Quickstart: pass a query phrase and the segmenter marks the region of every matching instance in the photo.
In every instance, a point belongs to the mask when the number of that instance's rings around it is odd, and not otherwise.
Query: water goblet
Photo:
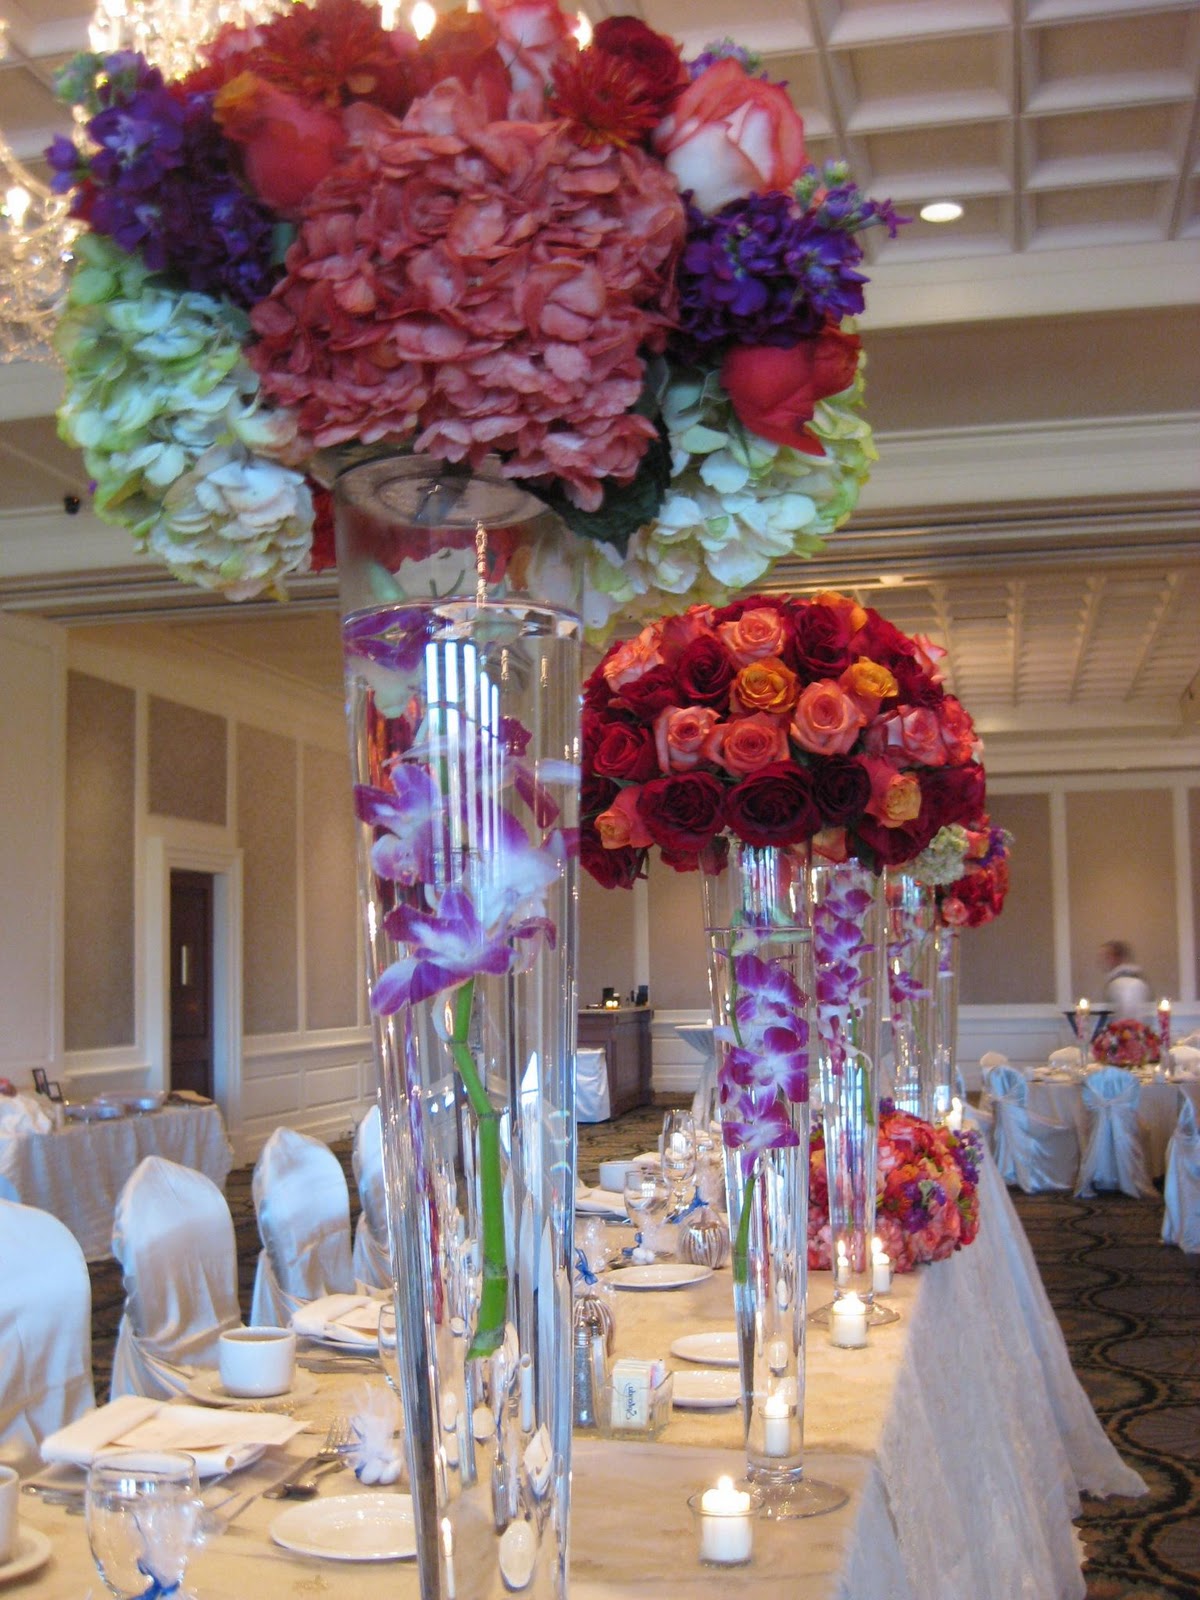
[[[166,1596],[187,1600],[180,1587],[191,1551],[200,1541],[202,1503],[199,1498],[196,1465],[193,1457],[175,1452],[120,1451],[98,1456],[90,1467],[85,1496],[85,1517],[90,1550],[108,1594],[116,1600]]]
[[[640,1235],[642,1246],[653,1250],[652,1235],[658,1224],[666,1217],[671,1205],[671,1187],[662,1173],[652,1168],[630,1167],[626,1173],[623,1194],[625,1208],[631,1222]]]
[[[678,1211],[688,1204],[693,1195],[696,1170],[696,1133],[692,1113],[683,1111],[668,1111],[664,1118],[661,1160],[663,1176],[670,1185],[672,1192],[672,1209]]]
[[[396,1315],[394,1303],[390,1301],[381,1304],[378,1327],[378,1348],[380,1363],[388,1386],[399,1398],[400,1390],[398,1339]]]

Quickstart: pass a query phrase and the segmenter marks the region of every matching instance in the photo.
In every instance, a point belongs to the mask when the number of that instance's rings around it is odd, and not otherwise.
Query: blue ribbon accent
[[[583,1282],[589,1286],[594,1285],[598,1282],[598,1277],[591,1269],[581,1246],[576,1251],[576,1272]]]
[[[164,1586],[151,1569],[146,1566],[143,1560],[139,1558],[137,1565],[138,1571],[150,1579],[149,1587],[140,1595],[139,1600],[163,1600],[161,1598],[179,1594],[181,1579]]]
[[[643,1240],[643,1234],[639,1231],[635,1234],[633,1247],[623,1247],[622,1255],[627,1258],[632,1258],[636,1250],[642,1246]]]
[[[693,1212],[704,1207],[704,1202],[697,1187],[691,1202],[686,1206],[667,1219],[672,1223],[678,1223],[682,1221]]]

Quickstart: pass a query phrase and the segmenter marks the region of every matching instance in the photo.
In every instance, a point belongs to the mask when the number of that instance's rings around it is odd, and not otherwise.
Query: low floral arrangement
[[[921,1263],[943,1259],[974,1240],[979,1226],[978,1185],[983,1143],[977,1130],[954,1131],[934,1126],[896,1108],[887,1100],[880,1102],[877,1167],[876,1230],[896,1272],[908,1272]],[[824,1130],[817,1122],[810,1138],[810,1185],[808,1227],[808,1264],[811,1269],[831,1269],[831,1249]]]
[[[1160,1060],[1161,1044],[1159,1035],[1151,1026],[1131,1018],[1110,1020],[1095,1033],[1090,1046],[1092,1059],[1105,1064],[1128,1068],[1134,1068]]]
[[[703,605],[645,627],[636,638],[613,645],[588,680],[584,690],[581,860],[603,886],[630,886],[642,874],[652,847],[676,870],[696,870],[704,854],[719,856],[725,833],[752,845],[783,846],[810,841],[814,852],[832,861],[858,860],[873,869],[904,864],[924,850],[940,828],[979,817],[985,792],[981,748],[968,713],[944,688],[937,662],[942,652],[923,637],[908,637],[874,611],[841,594],[824,593],[808,599],[758,594],[719,608]]]
[[[862,350],[845,322],[863,308],[862,230],[898,225],[890,204],[862,197],[842,165],[811,166],[796,109],[755,58],[727,40],[685,62],[676,44],[633,17],[606,18],[583,49],[557,0],[490,0],[443,15],[424,40],[360,0],[311,0],[252,27],[225,26],[198,50],[195,70],[173,82],[136,52],[78,56],[60,75],[60,96],[84,113],[86,146],[58,137],[47,155],[83,229],[56,345],[67,372],[61,434],[83,450],[100,516],[124,526],[183,579],[239,597],[282,591],[287,575],[330,562],[328,512],[310,476],[322,451],[347,447],[398,448],[476,467],[487,457],[540,494],[586,539],[590,623],[725,597],[763,576],[780,556],[813,553],[851,511],[875,454],[861,405]]]

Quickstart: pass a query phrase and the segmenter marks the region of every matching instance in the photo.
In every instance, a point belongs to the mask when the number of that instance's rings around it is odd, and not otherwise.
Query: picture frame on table
[[[55,1080],[49,1080],[44,1068],[32,1068],[32,1075],[35,1091],[38,1095],[43,1096],[55,1104],[63,1104],[64,1098],[60,1084]]]

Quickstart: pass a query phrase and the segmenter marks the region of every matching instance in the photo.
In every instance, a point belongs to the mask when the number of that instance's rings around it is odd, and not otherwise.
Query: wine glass
[[[671,1201],[671,1187],[662,1173],[654,1169],[631,1166],[626,1172],[623,1193],[625,1209],[644,1246],[652,1250],[651,1233],[669,1212]]]
[[[394,1303],[389,1301],[381,1305],[378,1326],[378,1347],[379,1357],[385,1379],[389,1387],[399,1397],[401,1392],[399,1375],[397,1323]]]
[[[691,1200],[694,1189],[696,1168],[696,1131],[691,1111],[669,1110],[664,1117],[661,1159],[663,1176],[671,1186],[673,1210],[680,1210]]]
[[[85,1499],[86,1526],[91,1552],[108,1593],[117,1600],[134,1600],[149,1593],[171,1592],[186,1600],[179,1588],[192,1549],[200,1540],[201,1505],[195,1460],[181,1453],[121,1451],[96,1457],[89,1471]]]

